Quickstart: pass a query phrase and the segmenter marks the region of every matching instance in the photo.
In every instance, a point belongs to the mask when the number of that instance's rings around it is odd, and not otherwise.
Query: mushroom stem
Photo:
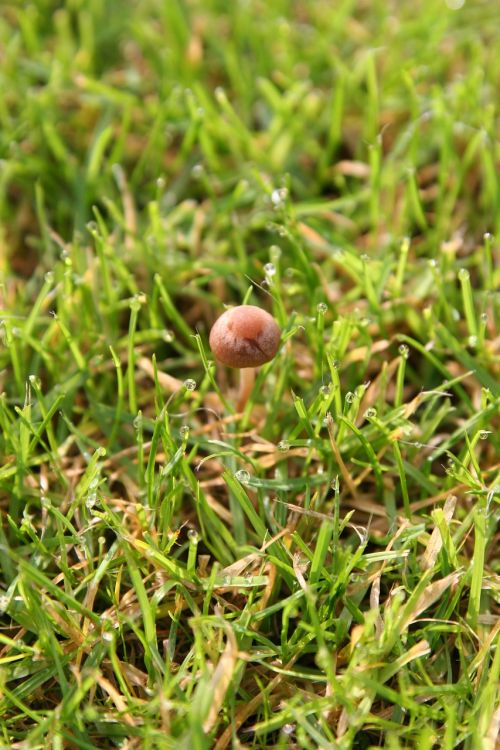
[[[240,371],[240,380],[237,404],[237,411],[239,412],[243,411],[253,388],[255,380],[255,368],[242,368]]]

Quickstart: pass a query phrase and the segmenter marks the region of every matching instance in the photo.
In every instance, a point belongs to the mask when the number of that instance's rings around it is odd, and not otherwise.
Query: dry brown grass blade
[[[214,750],[226,750],[232,739],[233,733],[239,729],[247,719],[256,713],[258,708],[263,701],[265,696],[267,702],[273,707],[281,701],[282,696],[276,692],[280,685],[285,679],[285,675],[279,674],[273,678],[264,691],[260,692],[256,695],[247,703],[242,705],[237,712],[234,723],[226,728],[214,745]],[[293,666],[298,654],[284,666],[284,670],[288,670]]]
[[[158,382],[162,388],[169,393],[173,393],[183,388],[183,381],[180,380],[164,372],[158,371],[157,374]],[[154,381],[155,375],[153,366],[150,360],[145,357],[141,357],[137,363],[137,367],[145,373],[150,378]],[[191,391],[190,394],[195,397],[200,394],[196,391]]]
[[[110,698],[120,714],[123,721],[130,726],[135,726],[135,723],[131,716],[127,711],[126,703],[123,697],[111,682],[101,674],[99,674],[95,677],[97,682],[101,688]]]
[[[421,564],[423,569],[427,570],[433,568],[442,546],[443,542],[440,530],[438,526],[435,526],[421,560]],[[443,513],[446,523],[450,523],[454,513],[457,502],[457,497],[453,495],[449,495],[447,498],[443,507]]]
[[[401,632],[407,629],[409,625],[417,619],[419,615],[437,601],[448,588],[456,583],[462,575],[462,571],[456,571],[439,580],[429,584],[420,595],[415,602],[411,610],[405,613],[400,625]]]
[[[208,715],[203,725],[204,732],[209,732],[215,724],[220,710],[223,704],[226,693],[232,679],[238,660],[238,647],[236,638],[231,628],[228,625],[226,628],[227,640],[225,649],[219,660],[212,676],[210,688],[212,695],[212,699]]]
[[[121,195],[125,222],[125,245],[128,251],[134,249],[134,240],[137,233],[137,222],[135,206],[133,197],[128,185],[125,173],[123,169],[120,165],[114,165],[114,175]]]
[[[347,468],[342,458],[336,442],[333,428],[334,426],[333,418],[330,412],[326,416],[327,427],[331,446],[337,463],[341,472],[343,478],[353,498],[357,500],[358,498],[356,487],[354,481]]]
[[[498,750],[498,739],[500,731],[500,705],[494,713],[486,736],[484,741],[485,745],[485,750]]]

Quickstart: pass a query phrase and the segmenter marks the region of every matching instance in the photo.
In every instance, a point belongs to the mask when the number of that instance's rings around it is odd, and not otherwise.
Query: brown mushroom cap
[[[253,305],[241,305],[225,311],[217,320],[211,330],[209,340],[211,349],[217,359],[225,365],[235,368],[251,368],[259,366],[271,360],[278,351],[280,339],[280,330],[274,318],[267,312]]]

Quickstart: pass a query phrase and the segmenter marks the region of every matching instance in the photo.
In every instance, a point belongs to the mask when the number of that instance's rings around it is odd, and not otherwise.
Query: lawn
[[[500,493],[500,262],[500,7],[485,0],[338,0],[122,0],[3,0],[0,9],[0,741],[1,750],[202,750],[214,748],[494,750],[498,738],[500,662],[498,508]],[[260,369],[249,401],[237,411],[238,373],[216,362],[207,342],[212,324],[229,305],[255,304],[273,314],[282,332],[278,355]]]

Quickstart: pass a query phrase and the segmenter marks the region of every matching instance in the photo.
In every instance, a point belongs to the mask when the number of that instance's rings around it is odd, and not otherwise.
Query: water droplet
[[[322,302],[319,302],[317,306],[317,312],[320,314],[324,314],[328,311],[328,307],[326,303]]]
[[[86,225],[87,230],[93,235],[97,234],[98,230],[98,226],[96,222],[94,221],[88,221]]]
[[[368,317],[362,317],[359,322],[362,327],[368,327],[372,322],[372,320]]]
[[[185,389],[191,392],[195,390],[197,385],[195,380],[189,378],[185,380],[183,384]]]
[[[480,440],[486,440],[491,433],[491,431],[485,430],[481,430],[478,434]]]
[[[29,381],[31,385],[37,388],[41,388],[41,379],[35,375],[31,374],[30,376],[29,374]]]
[[[186,439],[189,437],[190,427],[187,425],[182,425],[179,430],[179,431],[181,438]]]
[[[140,295],[136,295],[130,300],[129,305],[130,309],[135,312],[139,311],[141,307],[141,300],[139,296]]]
[[[102,457],[106,456],[107,450],[106,452],[106,448],[102,446],[101,446],[96,449],[96,456],[101,457]]]
[[[339,360],[335,359],[334,358],[331,362],[331,365],[334,370],[340,369],[339,368],[341,364]]]
[[[165,188],[166,182],[164,177],[160,177],[158,178],[157,178],[156,182],[157,188],[161,190]]]
[[[281,208],[284,206],[286,199],[288,195],[288,190],[285,188],[280,188],[272,191],[271,196],[271,201],[275,209]]]
[[[199,536],[198,532],[194,529],[189,529],[187,533],[188,538],[191,544],[196,544],[199,542]]]
[[[90,493],[89,494],[85,502],[86,507],[88,510],[92,510],[96,504],[97,500],[97,494],[94,492]]]
[[[293,734],[295,730],[295,725],[291,723],[286,723],[288,724],[284,724],[282,728],[282,732],[285,736],[289,736]]]
[[[347,392],[345,396],[345,399],[346,403],[350,404],[354,401],[355,397],[354,393],[350,392]]]
[[[438,263],[436,259],[432,258],[428,260],[428,264],[430,268],[436,268],[438,265]]]
[[[44,279],[47,284],[52,284],[54,280],[54,273],[51,271],[45,272]]]
[[[270,258],[273,263],[277,263],[281,257],[282,253],[282,252],[281,248],[277,245],[272,245],[269,249]]]
[[[458,273],[458,277],[460,281],[465,281],[469,280],[470,276],[469,272],[466,268],[461,268]]]
[[[398,349],[398,350],[400,354],[403,359],[408,359],[409,355],[409,347],[405,344],[401,344]]]
[[[167,329],[163,332],[163,333],[162,337],[164,341],[168,343],[173,341],[174,339],[174,334],[171,330]]]
[[[370,257],[368,254],[364,253],[360,256],[360,258],[363,263],[367,263],[370,261]]]
[[[368,419],[376,417],[377,413],[377,411],[374,407],[370,407],[365,411],[364,416],[367,420]]]
[[[290,443],[286,440],[282,440],[277,444],[277,448],[279,452],[285,453],[289,451],[290,447]]]
[[[102,635],[103,642],[104,641],[109,643],[114,641],[114,634],[111,632],[105,631]]]
[[[248,484],[250,481],[250,474],[247,470],[241,469],[236,472],[234,476],[240,483],[244,484]]]
[[[192,167],[191,172],[193,179],[197,180],[201,179],[205,172],[205,167],[201,164],[197,164]]]
[[[267,276],[274,276],[276,273],[276,268],[274,264],[269,262],[264,265],[264,270]]]
[[[320,392],[324,399],[326,399],[330,396],[331,390],[331,384],[325,384],[320,387]]]
[[[488,322],[488,317],[487,313],[482,313],[480,316],[480,318],[481,322],[486,323]]]
[[[476,337],[478,336],[472,335],[468,337],[468,346],[472,348],[476,347],[478,343],[478,338]]]
[[[143,422],[142,415],[138,415],[134,418],[133,422],[133,426],[136,430],[140,430],[142,427]]]
[[[4,614],[8,607],[9,603],[9,597],[5,595],[1,595],[0,598],[0,614]]]

